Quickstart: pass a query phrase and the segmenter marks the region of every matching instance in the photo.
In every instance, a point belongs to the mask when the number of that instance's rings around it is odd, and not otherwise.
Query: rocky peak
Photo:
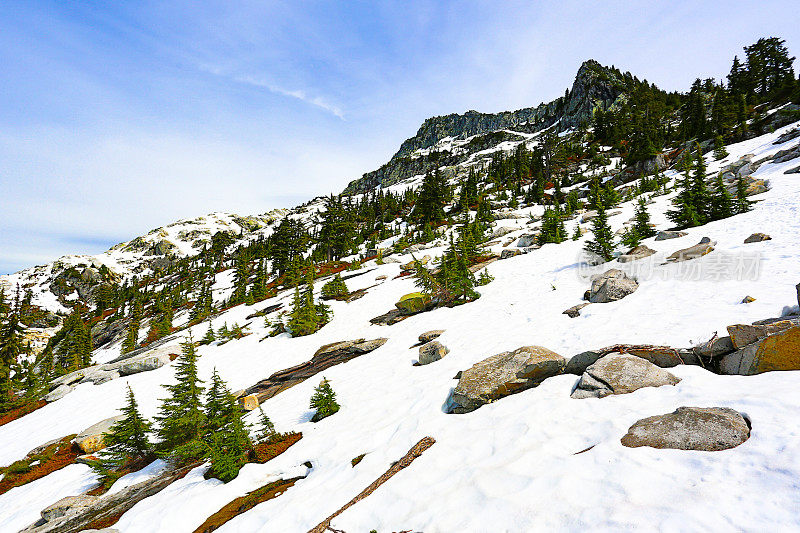
[[[415,157],[415,152],[433,147],[445,138],[464,139],[501,130],[511,130],[529,133],[535,133],[556,124],[557,130],[562,131],[589,122],[595,110],[599,108],[606,109],[612,106],[628,87],[630,81],[615,68],[604,67],[594,60],[586,60],[579,68],[571,89],[565,95],[547,103],[542,103],[535,107],[497,113],[483,113],[473,110],[461,114],[455,113],[426,119],[420,127],[415,136],[405,140],[390,161],[377,170],[366,173],[361,178],[350,183],[343,193],[348,194],[367,192],[380,185],[386,186],[415,175],[424,173],[433,168],[458,163],[438,154],[430,154],[426,157]]]

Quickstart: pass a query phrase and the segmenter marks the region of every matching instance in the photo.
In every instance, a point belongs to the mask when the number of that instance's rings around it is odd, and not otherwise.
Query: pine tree
[[[161,401],[160,412],[156,419],[160,425],[157,434],[160,440],[157,448],[161,457],[168,457],[180,462],[200,456],[202,449],[198,440],[201,436],[205,422],[205,416],[202,405],[203,383],[198,377],[197,366],[198,355],[191,337],[181,344],[182,354],[177,363],[175,373],[177,383],[164,386],[169,395]]]
[[[606,261],[610,261],[613,257],[614,246],[613,245],[613,236],[609,225],[605,208],[601,202],[598,204],[597,215],[592,221],[593,239],[585,244],[584,250],[599,257]]]
[[[714,140],[714,157],[717,161],[723,159],[729,155],[725,147],[723,139],[721,135],[717,135]]]
[[[647,210],[646,201],[644,198],[639,198],[637,208],[635,214],[635,221],[634,228],[641,239],[650,237],[656,234],[656,231],[650,225],[650,216]]]
[[[324,378],[315,389],[310,401],[310,408],[316,410],[311,420],[313,422],[317,422],[336,413],[341,408],[336,401],[336,396],[328,380]]]
[[[205,432],[203,436],[204,451],[204,458],[211,461],[211,467],[205,477],[215,477],[224,482],[228,482],[237,476],[242,466],[247,462],[248,456],[253,448],[242,412],[224,382],[214,369],[212,376],[212,384],[207,395]]]
[[[207,331],[201,341],[202,344],[209,344],[215,341],[216,340],[216,336],[212,327],[210,323]]]
[[[747,189],[744,178],[743,176],[738,176],[736,183],[736,191],[735,210],[737,214],[748,212],[751,208],[751,202],[747,198]]]
[[[734,211],[730,194],[724,184],[721,174],[716,177],[711,195],[711,203],[710,220],[720,220],[732,216]]]
[[[630,228],[626,229],[621,238],[620,241],[623,245],[629,249],[636,248],[641,242],[641,237],[636,228],[631,226]]]
[[[122,354],[128,353],[136,348],[138,341],[141,317],[141,303],[137,300],[132,309],[131,314],[130,321],[125,340],[123,342],[121,349]]]
[[[108,487],[113,482],[122,474],[114,471],[118,470],[128,462],[152,457],[153,447],[148,437],[151,432],[151,425],[139,412],[138,405],[132,390],[128,384],[127,391],[127,405],[120,410],[124,418],[114,424],[104,436],[105,447],[98,462],[91,466],[101,477],[101,482]]]
[[[329,298],[334,298],[347,296],[349,293],[346,283],[342,280],[341,275],[337,273],[332,279],[323,285],[321,291],[323,296]]]
[[[699,143],[696,147],[695,164],[691,182],[691,196],[692,206],[697,216],[700,225],[704,224],[709,220],[711,212],[711,196],[705,181],[706,175],[706,167],[704,158],[701,151]]]
[[[540,245],[547,243],[560,243],[566,240],[567,234],[563,222],[560,209],[557,204],[554,208],[546,208],[543,214],[542,221],[542,228],[537,240]]]
[[[266,414],[261,406],[259,406],[259,413],[260,411],[259,422],[260,427],[257,439],[258,443],[265,442],[269,442],[278,436],[278,432],[276,431],[273,423]]]
[[[8,320],[0,332],[0,412],[8,408],[12,400],[13,385],[12,374],[12,370],[17,363],[19,356],[23,353],[24,349],[21,336],[23,332],[22,326],[19,322],[19,317],[16,308],[10,314]]]

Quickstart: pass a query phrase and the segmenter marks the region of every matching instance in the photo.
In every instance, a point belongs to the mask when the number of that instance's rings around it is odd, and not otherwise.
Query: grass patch
[[[4,425],[15,420],[33,412],[38,409],[48,404],[43,400],[39,400],[37,401],[27,403],[21,406],[6,412],[0,415],[0,426]]]
[[[68,436],[49,446],[40,452],[13,463],[7,467],[0,468],[0,472],[3,476],[0,482],[0,495],[16,487],[21,486],[41,478],[64,467],[74,463],[81,452],[77,446],[71,442],[75,434]]]
[[[193,533],[208,533],[214,531],[235,517],[248,511],[259,504],[272,499],[280,495],[295,484],[301,477],[296,477],[284,480],[282,479],[263,486],[251,492],[244,496],[237,498],[212,515],[200,526]]]

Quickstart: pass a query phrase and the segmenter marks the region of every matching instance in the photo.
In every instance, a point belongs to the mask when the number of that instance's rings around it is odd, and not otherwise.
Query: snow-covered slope
[[[204,246],[211,244],[212,236],[218,232],[229,232],[246,240],[270,233],[273,225],[287,214],[287,210],[279,209],[260,215],[246,216],[224,213],[213,213],[193,219],[178,221],[161,228],[154,229],[145,235],[116,245],[104,253],[93,255],[66,255],[50,263],[29,268],[13,274],[0,276],[0,284],[6,288],[7,294],[12,294],[16,287],[32,292],[34,304],[54,312],[67,310],[54,292],[52,285],[54,280],[71,268],[81,269],[90,268],[94,273],[102,267],[108,268],[115,280],[121,281],[135,274],[147,274],[161,259],[173,257],[183,257],[197,254]],[[62,295],[66,301],[75,300],[83,296],[76,291]]]
[[[780,315],[796,305],[795,288],[800,278],[800,174],[785,174],[798,160],[778,164],[764,163],[753,176],[769,180],[771,186],[750,212],[693,229],[680,239],[644,242],[659,253],[632,264],[589,267],[580,254],[586,237],[493,263],[489,268],[496,281],[480,288],[481,296],[475,303],[418,314],[392,326],[372,325],[368,320],[391,309],[399,297],[414,290],[413,279],[397,277],[400,265],[365,263],[366,274],[347,280],[350,291],[380,283],[354,303],[332,301],[333,321],[313,335],[293,339],[285,335],[263,340],[268,331],[262,320],[245,317],[290,296],[286,293],[252,306],[238,305],[213,320],[213,325],[249,323],[251,335],[225,344],[200,347],[200,371],[206,381],[215,368],[234,390],[245,388],[279,370],[307,361],[321,345],[340,340],[386,337],[389,341],[377,350],[325,371],[343,408],[335,415],[313,424],[308,401],[319,379],[310,379],[262,403],[279,430],[303,432],[303,440],[269,463],[245,465],[237,479],[227,484],[203,478],[204,466],[129,510],[114,527],[124,532],[190,532],[228,501],[275,479],[307,474],[293,488],[227,523],[220,531],[307,531],[359,493],[425,435],[437,442],[416,461],[331,523],[339,531],[516,531],[549,530],[787,531],[800,529],[800,428],[800,372],[771,372],[755,376],[720,376],[693,365],[669,369],[683,381],[673,387],[645,388],[629,394],[597,399],[570,399],[576,376],[559,375],[534,388],[461,415],[445,413],[456,373],[493,354],[527,345],[542,345],[566,357],[616,343],[647,343],[689,347],[732,325]],[[9,464],[37,445],[78,431],[116,413],[130,384],[145,415],[154,416],[165,385],[173,380],[174,364],[100,385],[81,384],[71,394],[0,428],[0,464]],[[714,453],[622,447],[620,440],[632,423],[643,417],[666,413],[684,405],[730,407],[746,414],[752,422],[751,438],[734,449]],[[95,479],[88,466],[76,465],[0,496],[0,531],[15,531],[39,519],[39,510],[63,497],[82,493]],[[587,306],[576,319],[561,312],[580,302],[591,275],[612,268],[634,268],[640,289],[620,301]],[[750,152],[758,159],[798,143],[771,144],[792,126],[727,148],[731,155],[723,162],[709,162],[709,172]],[[415,367],[417,335],[431,329],[445,329],[439,340],[451,350],[448,356],[433,364]],[[718,242],[712,254],[684,263],[664,264],[665,255],[698,242],[705,235]],[[672,195],[657,197],[649,209],[659,230],[668,227],[665,215]],[[527,232],[524,217],[498,221],[513,230],[503,242]],[[610,221],[615,231],[632,216],[634,206],[629,201]],[[772,240],[746,245],[742,241],[753,232],[770,233]],[[194,338],[202,337],[208,324],[193,327]],[[747,294],[757,299],[748,305],[740,303]],[[355,468],[351,458],[367,454]]]

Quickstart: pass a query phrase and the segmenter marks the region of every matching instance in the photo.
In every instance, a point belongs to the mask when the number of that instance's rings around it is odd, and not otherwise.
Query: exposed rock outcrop
[[[277,372],[245,390],[243,396],[255,395],[260,404],[266,400],[291,387],[333,366],[346,362],[359,356],[375,350],[387,342],[386,337],[370,340],[361,339],[332,343],[321,347],[309,361],[300,364]]]
[[[120,415],[106,419],[95,424],[84,430],[75,437],[74,441],[83,452],[87,454],[91,454],[103,448],[104,446],[104,433],[108,433],[113,425],[124,419],[124,415]]]
[[[723,357],[720,363],[720,370],[722,374],[743,375],[752,375],[770,371],[793,370],[800,370],[800,326],[795,323],[790,327],[770,334]]]

